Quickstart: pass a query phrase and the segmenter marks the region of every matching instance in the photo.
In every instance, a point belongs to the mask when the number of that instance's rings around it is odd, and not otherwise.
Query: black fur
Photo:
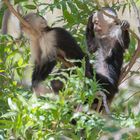
[[[47,61],[44,63],[39,65],[35,64],[35,65],[32,76],[32,87],[36,87],[38,84],[40,82],[46,79],[46,78],[49,74],[49,72],[50,74],[56,64],[56,61],[54,60],[52,61]]]

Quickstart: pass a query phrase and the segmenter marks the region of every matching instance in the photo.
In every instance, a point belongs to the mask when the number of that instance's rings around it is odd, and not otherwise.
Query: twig
[[[140,94],[140,91],[139,91],[137,92],[136,92],[126,99],[124,102],[126,102],[131,98],[137,94]]]
[[[138,36],[136,37],[136,33],[134,37],[138,38],[137,39],[138,41],[138,45],[136,50],[132,58],[131,59],[130,63],[126,66],[126,69],[124,73],[123,72],[120,78],[119,85],[125,77],[127,75],[134,64],[137,58],[139,57],[140,53],[140,38]],[[137,17],[138,26],[138,30],[140,34],[140,17],[138,9],[136,6],[135,2],[132,0],[130,0],[132,5]]]
[[[19,20],[25,27],[30,29],[30,30],[33,35],[38,33],[37,32],[35,29],[34,30],[30,24],[27,24],[29,23],[25,21],[22,17],[13,7],[9,2],[8,0],[3,0],[5,4],[6,4],[8,8]]]
[[[132,74],[134,75],[131,75],[127,77],[124,79],[122,79],[124,80],[120,82],[123,83],[124,82],[133,76],[137,74]],[[139,71],[140,70],[140,66],[139,68],[135,71]]]
[[[12,44],[23,42],[23,40],[19,39],[14,40],[10,41],[0,42],[0,45],[3,45],[8,43],[9,45],[9,43]]]

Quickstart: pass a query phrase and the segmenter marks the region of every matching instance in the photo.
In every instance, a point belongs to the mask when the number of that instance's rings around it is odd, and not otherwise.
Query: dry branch
[[[134,53],[129,63],[125,68],[125,71],[121,73],[123,74],[120,76],[119,84],[121,84],[121,83],[125,77],[130,71],[136,61],[136,60],[140,55],[140,39],[138,40],[138,44],[137,48]]]

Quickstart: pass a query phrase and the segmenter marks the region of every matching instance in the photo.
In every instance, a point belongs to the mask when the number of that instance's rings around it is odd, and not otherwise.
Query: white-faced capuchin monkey
[[[94,67],[96,72],[96,79],[102,87],[104,89],[104,93],[106,94],[108,103],[109,102],[111,102],[115,94],[118,90],[118,82],[120,77],[122,65],[123,63],[123,55],[125,51],[129,46],[130,41],[128,29],[129,29],[129,23],[125,20],[120,21],[120,23],[117,23],[114,18],[118,18],[116,12],[111,8],[104,8],[94,13],[89,17],[87,26],[86,31],[86,38],[88,50],[90,54],[94,54],[95,52],[95,59],[96,59]],[[113,18],[108,16],[104,14],[106,13],[110,15],[115,17]],[[104,9],[105,13],[102,11]]]
[[[88,58],[77,43],[76,41],[69,32],[64,29],[59,27],[55,27],[53,28],[49,27],[46,20],[41,16],[37,14],[33,13],[30,13],[23,17],[32,27],[34,29],[38,32],[35,36],[35,34],[31,34],[30,30],[26,27],[22,25],[21,26],[22,29],[26,34],[29,37],[31,50],[31,55],[33,58],[35,66],[33,71],[32,78],[32,85],[33,89],[37,92],[44,92],[44,88],[40,85],[41,82],[47,78],[47,77],[52,71],[58,60],[58,59],[63,61],[66,69],[70,66],[66,65],[70,63],[65,60],[68,59],[81,60],[85,57],[87,63],[86,64],[88,67]],[[59,90],[63,88],[63,84],[61,81],[57,80],[53,80],[51,83],[53,91],[57,94]],[[74,62],[74,65],[79,66],[81,66],[81,62]]]

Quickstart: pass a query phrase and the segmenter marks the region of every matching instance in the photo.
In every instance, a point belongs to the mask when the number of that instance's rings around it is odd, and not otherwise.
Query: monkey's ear
[[[94,24],[92,20],[93,20],[93,14],[89,17],[86,29],[86,37],[88,40],[92,40],[95,35],[94,34]]]

